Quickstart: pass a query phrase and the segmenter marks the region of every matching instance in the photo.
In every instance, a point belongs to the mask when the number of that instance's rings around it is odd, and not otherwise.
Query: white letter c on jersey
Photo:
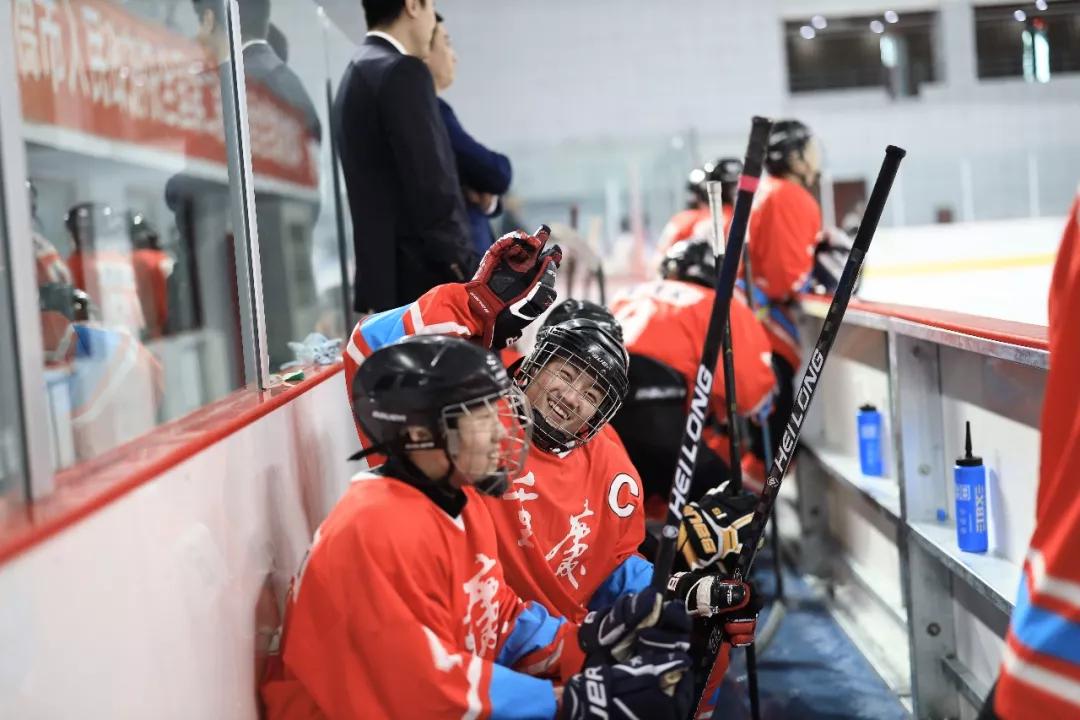
[[[628,517],[634,512],[635,506],[632,504],[620,505],[618,499],[620,491],[623,486],[628,486],[630,495],[634,498],[640,497],[640,490],[637,483],[634,478],[629,475],[624,473],[620,473],[613,480],[609,489],[608,498],[608,504],[612,511],[618,516],[622,518]]]

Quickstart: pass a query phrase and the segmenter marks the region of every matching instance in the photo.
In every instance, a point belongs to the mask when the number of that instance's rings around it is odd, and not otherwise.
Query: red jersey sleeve
[[[812,195],[804,188],[791,181],[770,177],[763,189],[765,194],[754,207],[749,222],[749,251],[752,262],[755,284],[773,301],[785,301],[803,288],[812,270],[817,235],[821,228],[821,211]]]
[[[1080,544],[1080,496],[1076,491],[1076,466],[1080,461],[1080,416],[1075,399],[1080,395],[1080,328],[1075,320],[1080,306],[1080,194],[1072,206],[1055,264],[1049,295],[1049,346],[1050,356],[1041,421],[1040,476],[1036,508],[1036,525],[1024,565],[1016,605],[1010,621],[994,706],[997,716],[1004,718],[1039,717],[1077,717],[1080,713],[1080,560],[1075,550]]]

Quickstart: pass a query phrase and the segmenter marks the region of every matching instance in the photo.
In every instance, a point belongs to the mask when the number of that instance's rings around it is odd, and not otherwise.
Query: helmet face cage
[[[566,452],[589,441],[609,422],[621,406],[624,395],[609,378],[613,371],[597,360],[562,345],[550,333],[539,339],[537,346],[524,362],[516,378],[520,386],[530,392],[533,404],[534,445],[551,452]]]
[[[511,477],[517,477],[523,469],[529,446],[533,420],[527,399],[519,388],[511,385],[507,390],[478,398],[468,402],[449,405],[442,409],[440,420],[446,453],[454,467],[469,479],[478,490],[488,495],[499,496],[504,492]]]

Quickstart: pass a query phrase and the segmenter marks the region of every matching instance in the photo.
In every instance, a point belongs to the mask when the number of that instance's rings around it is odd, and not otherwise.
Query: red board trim
[[[267,391],[241,389],[176,421],[161,426],[139,438],[116,448],[94,459],[63,470],[56,475],[56,490],[47,498],[28,505],[19,505],[4,513],[0,498],[0,566],[10,560],[192,457],[201,451],[239,431],[341,372],[341,364],[311,370],[298,384],[279,386]]]
[[[896,304],[851,300],[849,309],[895,318],[989,340],[1041,350],[1048,351],[1048,329],[1044,326],[984,317],[949,311]],[[829,296],[803,295],[800,300],[805,303],[817,303],[826,305],[832,300]]]

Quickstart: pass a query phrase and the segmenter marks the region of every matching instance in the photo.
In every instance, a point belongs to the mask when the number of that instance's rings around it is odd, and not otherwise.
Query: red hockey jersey
[[[817,237],[822,225],[821,210],[813,196],[802,185],[780,178],[766,176],[757,191],[749,222],[747,242],[754,276],[754,283],[773,307],[763,315],[763,321],[774,351],[784,357],[797,369],[801,363],[800,345],[794,319],[783,305],[806,287],[813,268]]]
[[[577,644],[576,626],[551,617],[539,606],[522,602],[506,585],[498,559],[497,538],[486,508],[473,488],[466,488],[464,508],[445,509],[414,487],[391,477],[360,475],[320,527],[289,592],[280,655],[270,661],[262,692],[269,718],[551,718],[557,708],[552,681],[535,676],[566,679],[580,668],[583,658]]]
[[[523,476],[513,480],[501,499],[485,498],[500,538],[500,556],[508,582],[522,598],[539,602],[552,612],[579,623],[589,609],[610,604],[620,593],[641,590],[651,580],[651,566],[636,554],[645,532],[641,481],[612,427],[607,426],[588,443],[561,457],[534,448],[530,452]]]
[[[700,222],[709,220],[711,216],[709,207],[684,209],[678,212],[667,222],[661,232],[658,244],[658,250],[662,253],[677,242],[693,237],[695,229]]]
[[[659,280],[637,285],[612,301],[612,310],[622,325],[627,349],[631,354],[642,355],[667,365],[686,379],[688,394],[691,398],[711,313],[715,291],[699,285],[673,280]],[[770,342],[761,324],[747,306],[741,294],[737,291],[730,308],[736,382],[737,411],[744,415],[756,415],[769,404],[776,382],[771,363]],[[723,363],[718,363],[712,388],[714,413],[721,418],[726,417]]]
[[[1008,633],[994,711],[1003,719],[1080,717],[1080,510],[1080,495],[1077,491],[1076,469],[1080,463],[1080,411],[1076,402],[1080,395],[1080,325],[1076,322],[1080,307],[1080,193],[1073,204],[1056,261],[1049,296],[1049,341],[1050,359],[1041,422],[1040,474],[1034,531]]]
[[[587,607],[602,607],[623,592],[637,591],[648,585],[652,566],[634,552],[644,536],[644,514],[638,511],[641,503],[641,480],[612,429],[606,428],[589,443],[560,458],[534,448],[530,452],[523,477],[512,483],[505,500],[486,500],[495,515],[508,580],[518,594],[574,621],[584,616]],[[352,378],[363,359],[378,348],[409,334],[439,333],[479,339],[482,327],[469,309],[467,295],[461,283],[434,287],[413,304],[365,317],[353,331],[345,352],[345,371],[350,400]],[[530,545],[518,545],[528,527]],[[383,460],[374,456],[372,466]]]

